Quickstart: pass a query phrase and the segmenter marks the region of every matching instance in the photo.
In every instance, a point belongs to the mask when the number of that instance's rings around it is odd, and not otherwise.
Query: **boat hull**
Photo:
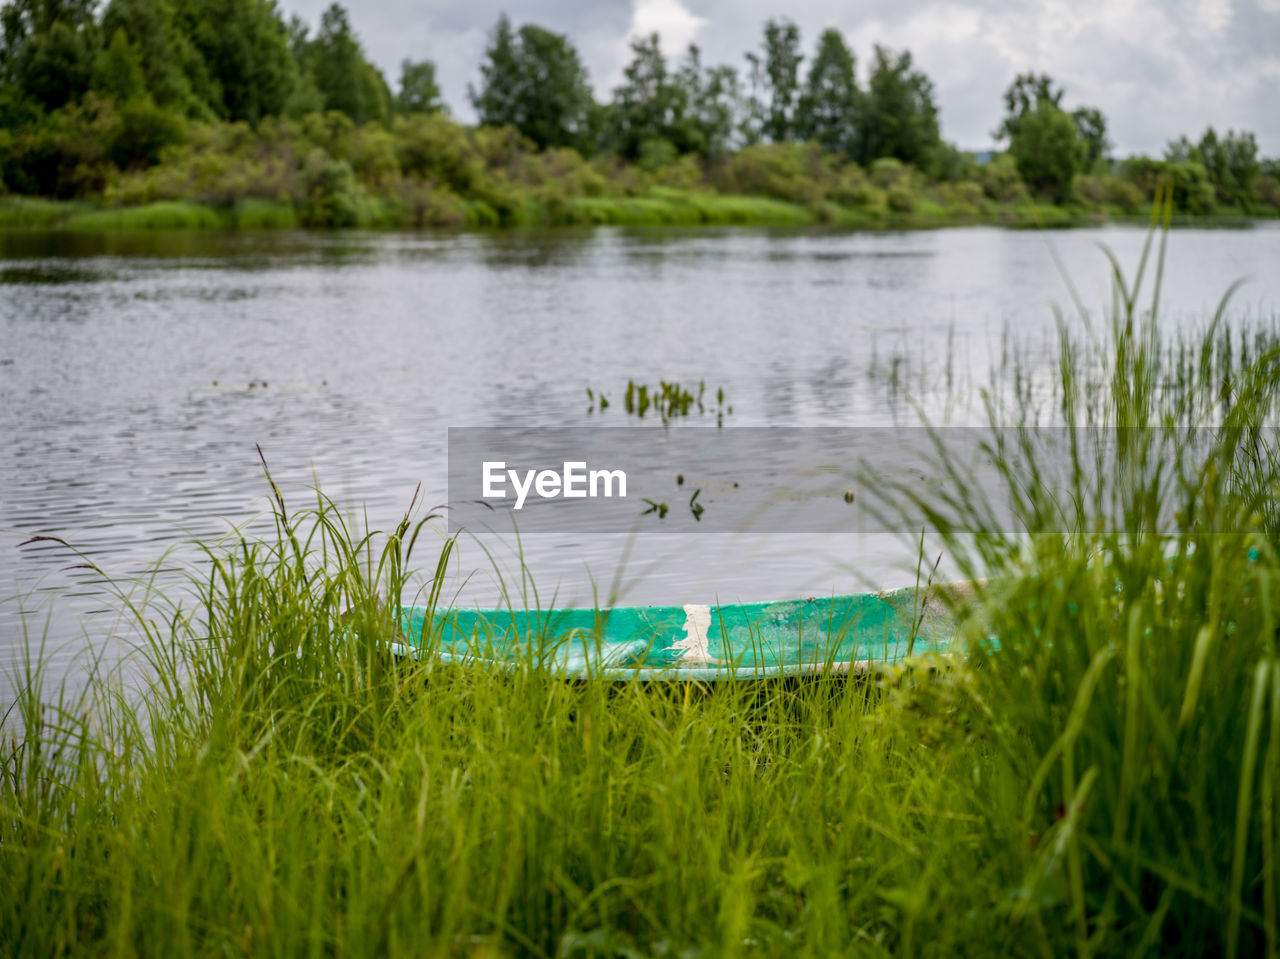
[[[512,666],[528,664],[576,678],[640,681],[669,680],[718,681],[861,672],[926,654],[950,652],[956,636],[956,623],[940,596],[911,588],[893,591],[751,604],[593,609],[569,608],[540,611],[460,609],[436,612],[420,606],[403,607],[398,653],[412,657],[433,656],[445,661]]]

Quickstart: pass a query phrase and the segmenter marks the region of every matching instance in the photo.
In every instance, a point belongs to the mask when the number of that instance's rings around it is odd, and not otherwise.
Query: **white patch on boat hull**
[[[708,633],[711,623],[711,610],[710,606],[690,604],[683,607],[686,614],[686,620],[684,624],[686,636],[672,645],[669,649],[682,651],[678,662],[682,664],[708,664],[716,662],[710,655]]]

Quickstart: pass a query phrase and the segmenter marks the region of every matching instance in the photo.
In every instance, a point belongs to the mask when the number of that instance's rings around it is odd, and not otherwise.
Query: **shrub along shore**
[[[247,188],[243,195],[215,197],[219,190],[191,189],[197,199],[183,198],[183,190],[165,188],[163,167],[144,183],[127,182],[100,198],[65,200],[30,197],[0,197],[0,229],[118,230],[352,228],[515,228],[606,225],[633,226],[825,226],[854,229],[926,229],[984,224],[1017,228],[1086,226],[1109,222],[1147,222],[1137,205],[1109,202],[1056,204],[1035,201],[1024,194],[994,200],[979,182],[920,184],[911,170],[889,160],[872,180],[859,170],[846,170],[832,183],[773,180],[773,193],[720,192],[704,181],[672,186],[644,176],[631,192],[612,191],[592,177],[567,194],[559,182],[514,186],[507,180],[500,189],[458,193],[446,187],[401,181],[374,190],[354,178],[347,163],[329,164],[320,189],[279,192],[269,198],[270,184]],[[1219,208],[1201,215],[1181,214],[1179,223],[1245,223],[1254,218],[1280,216],[1280,210]]]
[[[810,225],[878,229],[934,228],[951,225],[1072,226],[1143,216],[1159,183],[1168,183],[1178,198],[1177,171],[1155,170],[1139,182],[1119,174],[1077,175],[1070,197],[1055,203],[1030,194],[1008,154],[968,165],[959,179],[934,179],[898,159],[881,157],[865,167],[812,143],[759,143],[712,162],[692,155],[631,162],[612,155],[588,159],[573,148],[538,148],[512,127],[465,127],[440,113],[399,116],[389,125],[355,125],[346,115],[333,111],[297,121],[271,118],[253,129],[242,123],[190,124],[185,143],[167,147],[155,165],[122,170],[81,157],[53,181],[54,196],[0,196],[0,226],[102,230],[215,228],[467,228],[584,225]],[[68,111],[76,143],[109,143],[123,123],[113,103],[88,97],[89,103]],[[1181,206],[1180,221],[1280,216],[1280,191],[1274,204]]]

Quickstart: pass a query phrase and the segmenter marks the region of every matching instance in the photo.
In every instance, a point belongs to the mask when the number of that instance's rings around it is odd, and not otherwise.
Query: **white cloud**
[[[1214,33],[1221,33],[1228,25],[1232,16],[1232,9],[1231,0],[1202,0],[1199,11],[1201,22],[1205,28]]]
[[[635,0],[629,32],[630,37],[642,37],[656,32],[661,36],[664,49],[668,54],[682,50],[695,39],[698,32],[708,22],[706,18],[693,14],[678,0]]]
[[[608,97],[630,58],[629,38],[658,31],[666,54],[673,59],[695,38],[707,64],[727,63],[743,69],[743,52],[759,48],[764,20],[785,15],[800,25],[806,55],[824,27],[840,28],[855,50],[864,82],[873,42],[911,51],[916,65],[934,80],[944,135],[964,147],[983,147],[1002,116],[1002,93],[1019,71],[1046,72],[1067,89],[1066,106],[1095,105],[1106,115],[1119,151],[1160,152],[1166,142],[1182,134],[1197,136],[1209,125],[1254,131],[1264,156],[1280,156],[1280,113],[1275,104],[1280,61],[1280,0],[828,0],[578,0],[364,0],[351,6],[352,21],[371,56],[394,83],[403,57],[435,59],[445,97],[460,118],[471,119],[466,84],[475,81],[488,30],[504,8],[516,24],[534,22],[570,36],[588,67],[598,95]],[[282,0],[314,24],[327,0]]]
[[[632,40],[646,37],[654,33],[659,34],[664,54],[670,59],[680,55],[695,39],[699,32],[708,22],[707,18],[693,14],[680,0],[634,0],[630,22],[625,35],[615,44],[615,62],[611,69],[597,79],[598,94],[605,95],[622,82],[624,70],[632,55],[630,47]]]

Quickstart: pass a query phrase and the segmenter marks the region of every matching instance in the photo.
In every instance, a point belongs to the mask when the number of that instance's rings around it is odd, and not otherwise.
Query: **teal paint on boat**
[[[419,605],[402,608],[400,653],[413,656],[434,652],[441,660],[495,664],[533,663],[571,677],[622,680],[710,680],[769,678],[825,672],[850,672],[902,661],[909,655],[949,651],[957,629],[938,597],[920,607],[915,588],[886,592],[777,602],[711,606],[621,607],[605,610],[567,608],[542,611],[457,609],[434,613]],[[425,645],[422,635],[430,617]]]

